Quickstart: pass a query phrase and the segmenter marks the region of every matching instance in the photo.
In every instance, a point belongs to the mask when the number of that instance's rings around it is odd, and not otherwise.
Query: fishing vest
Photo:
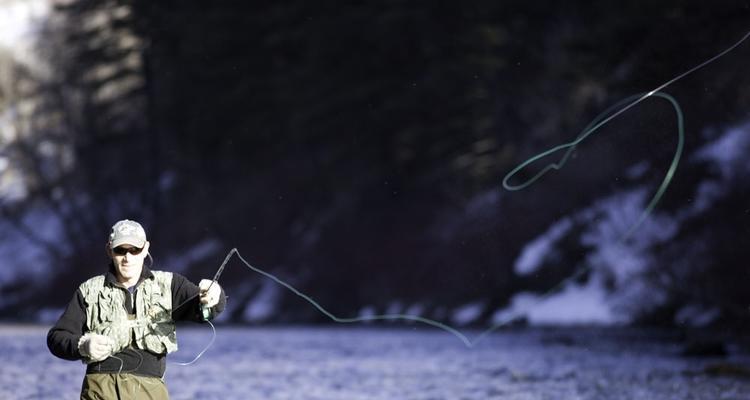
[[[86,324],[91,332],[109,337],[114,341],[113,355],[132,344],[138,348],[148,350],[156,354],[170,353],[177,350],[175,323],[171,316],[172,312],[172,299],[171,292],[172,272],[152,271],[154,278],[148,278],[139,283],[135,291],[135,314],[128,314],[125,304],[129,293],[126,289],[105,283],[105,275],[100,275],[92,278],[81,284],[80,289],[86,304]]]

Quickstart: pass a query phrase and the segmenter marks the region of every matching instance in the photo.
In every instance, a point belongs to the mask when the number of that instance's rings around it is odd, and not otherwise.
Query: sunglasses
[[[144,248],[131,247],[125,248],[127,247],[120,247],[112,248],[112,252],[117,255],[124,255],[128,253],[132,255],[136,255],[140,254],[143,249]]]

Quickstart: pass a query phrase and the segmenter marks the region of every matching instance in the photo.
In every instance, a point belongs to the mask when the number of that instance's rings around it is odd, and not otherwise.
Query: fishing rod
[[[225,259],[217,270],[211,282],[204,292],[208,293],[211,288],[219,279],[223,272],[225,267],[233,253],[237,251],[235,247],[228,254]],[[211,307],[204,303],[201,306],[201,314],[204,321],[208,321],[211,317]]]

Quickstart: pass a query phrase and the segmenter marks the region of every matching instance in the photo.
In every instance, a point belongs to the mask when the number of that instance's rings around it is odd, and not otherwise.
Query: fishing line
[[[173,364],[181,366],[186,366],[191,365],[198,361],[207,350],[212,346],[215,341],[217,335],[215,327],[209,320],[204,322],[208,323],[212,330],[212,335],[211,339],[207,345],[190,361],[186,362],[174,362]]]
[[[652,96],[662,97],[670,101],[677,114],[678,124],[678,147],[663,181],[636,222],[630,227],[624,236],[625,240],[641,224],[652,211],[663,195],[671,181],[678,165],[684,142],[684,122],[683,114],[676,100],[667,94],[659,92],[690,74],[715,61],[733,50],[750,37],[749,31],[744,36],[732,45],[714,56],[675,77],[649,92],[632,96],[622,100],[599,115],[571,142],[551,148],[528,159],[513,169],[504,177],[502,184],[505,189],[511,191],[519,191],[529,186],[553,169],[558,170],[563,167],[574,150],[576,146],[604,125],[646,99]],[[529,165],[539,160],[566,148],[567,150],[559,162],[549,164],[532,177],[518,185],[512,185],[508,182],[512,177]]]
[[[631,96],[618,102],[600,114],[589,123],[573,141],[551,148],[528,159],[513,169],[504,177],[502,184],[505,189],[511,191],[519,191],[533,184],[552,169],[558,170],[564,166],[576,146],[609,122],[650,97],[657,97],[667,100],[673,108],[676,114],[678,139],[676,149],[669,167],[661,183],[641,215],[619,239],[618,243],[626,240],[651,213],[664,194],[674,176],[682,154],[684,143],[684,116],[676,99],[670,95],[662,92],[665,88],[722,57],[737,47],[750,36],[750,31],[738,41],[721,52],[648,92]],[[401,314],[388,314],[346,318],[336,316],[310,297],[274,275],[255,267],[245,260],[235,247],[227,255],[218,270],[214,280],[216,282],[233,254],[248,268],[282,286],[307,302],[328,318],[337,323],[356,323],[369,321],[398,320],[419,322],[445,331],[455,336],[468,348],[472,348],[488,335],[553,295],[558,289],[581,276],[591,268],[588,264],[582,265],[571,275],[540,295],[534,304],[527,306],[524,310],[511,313],[504,320],[494,324],[478,335],[472,340],[452,326],[431,319],[418,316]],[[562,150],[567,150],[558,162],[549,164],[536,174],[524,182],[514,185],[510,183],[511,178],[532,163]],[[177,365],[191,365],[203,355],[214,342],[216,335],[215,327],[211,324],[213,335],[211,342],[191,361]]]
[[[684,145],[684,114],[676,99],[667,93],[656,91],[633,95],[620,101],[597,116],[578,136],[575,140],[552,148],[536,155],[528,159],[509,172],[502,181],[503,187],[510,191],[519,191],[533,184],[551,170],[558,170],[563,167],[578,144],[582,142],[606,123],[649,97],[659,97],[669,101],[676,114],[678,139],[677,147],[669,167],[659,187],[644,210],[623,236],[623,240],[627,239],[651,213],[653,209],[660,200],[673,178],[679,163]],[[536,174],[519,185],[512,185],[508,183],[511,178],[529,165],[545,157],[564,149],[568,149],[559,161],[547,165]]]
[[[136,367],[130,370],[123,371],[124,365],[125,363],[123,359],[114,355],[110,355],[109,357],[116,359],[120,362],[120,366],[116,374],[123,382],[127,382],[132,379],[128,374],[138,370],[142,364],[144,360],[142,355],[137,351],[131,348],[126,348],[122,350],[123,353],[129,350],[131,351],[139,357],[139,361]],[[139,387],[135,390],[138,391],[143,384],[150,386],[159,385],[159,382],[142,382],[142,380],[135,380]]]

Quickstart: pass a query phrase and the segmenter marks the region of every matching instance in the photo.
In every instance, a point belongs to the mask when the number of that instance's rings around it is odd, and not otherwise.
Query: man
[[[129,220],[122,220],[113,225],[106,248],[111,261],[107,273],[92,278],[81,284],[59,320],[50,330],[47,337],[48,347],[55,356],[69,360],[81,360],[88,365],[82,387],[81,399],[168,399],[168,392],[163,379],[166,366],[166,354],[176,351],[175,321],[186,320],[199,322],[212,317],[223,311],[226,302],[224,294],[218,283],[203,278],[197,286],[177,273],[152,270],[143,263],[146,258],[151,259],[145,231],[139,223]]]

